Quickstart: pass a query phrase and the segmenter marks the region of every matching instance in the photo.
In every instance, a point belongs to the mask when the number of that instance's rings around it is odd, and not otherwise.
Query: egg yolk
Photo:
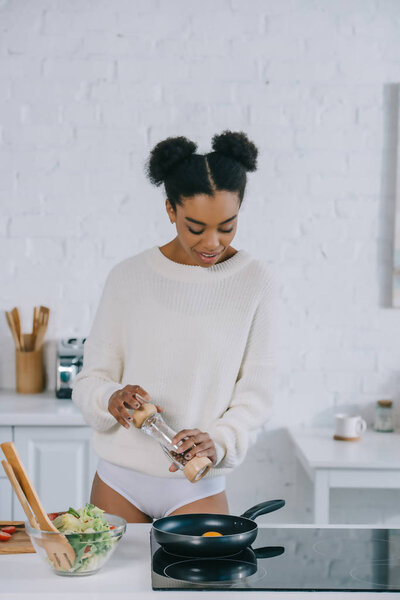
[[[202,534],[202,537],[213,537],[222,536],[222,534],[218,532],[213,531],[209,531]]]

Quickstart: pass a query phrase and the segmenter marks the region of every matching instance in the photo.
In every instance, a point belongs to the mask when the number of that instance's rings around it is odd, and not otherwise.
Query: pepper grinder
[[[148,435],[160,443],[163,450],[174,464],[180,469],[191,483],[197,482],[208,472],[212,465],[212,461],[207,457],[194,457],[190,460],[186,460],[183,455],[178,452],[179,447],[183,442],[182,440],[177,444],[172,444],[172,440],[176,434],[166,423],[154,404],[146,402],[137,409],[132,412],[132,421],[135,427],[142,430]]]

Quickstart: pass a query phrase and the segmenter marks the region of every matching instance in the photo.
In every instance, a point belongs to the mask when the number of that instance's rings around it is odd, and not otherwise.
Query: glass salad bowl
[[[126,521],[121,517],[107,513],[103,513],[103,517],[107,521],[108,529],[97,531],[90,530],[68,533],[68,526],[65,532],[50,532],[34,528],[25,520],[25,527],[26,531],[36,552],[55,574],[63,576],[84,576],[93,574],[100,570],[109,559],[126,530]],[[58,552],[62,552],[65,539],[69,542],[75,554],[75,560],[70,568],[62,568],[54,556],[54,548]],[[59,515],[65,515],[68,513],[55,513]],[[53,519],[53,523],[57,524],[57,519]]]

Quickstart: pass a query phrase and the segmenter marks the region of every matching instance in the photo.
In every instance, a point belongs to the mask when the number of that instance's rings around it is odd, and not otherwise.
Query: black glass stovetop
[[[400,529],[390,528],[371,529],[367,528],[259,528],[257,537],[251,548],[229,557],[195,559],[169,554],[160,547],[154,538],[152,530],[150,536],[152,560],[152,590],[226,590],[317,591],[377,591],[400,592]]]

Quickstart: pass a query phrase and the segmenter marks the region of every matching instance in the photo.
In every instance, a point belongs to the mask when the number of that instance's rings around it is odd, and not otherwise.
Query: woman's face
[[[176,205],[176,214],[167,198],[166,206],[171,222],[176,224],[177,238],[174,240],[178,258],[185,259],[186,264],[198,265],[208,267],[229,257],[229,247],[236,233],[239,208],[239,198],[237,193],[225,191],[216,191],[213,196],[200,194],[190,197],[182,197],[183,206]],[[210,257],[204,256],[204,254],[213,255]]]

